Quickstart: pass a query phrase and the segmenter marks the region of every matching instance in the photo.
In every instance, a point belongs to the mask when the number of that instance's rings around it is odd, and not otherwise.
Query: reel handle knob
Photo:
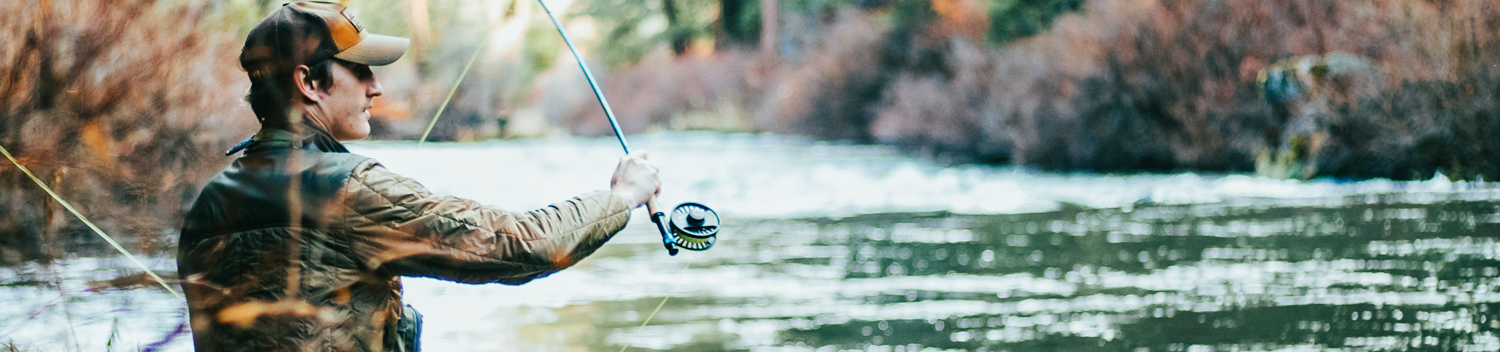
[[[700,226],[706,221],[705,215],[702,210],[696,209],[691,209],[687,214],[686,219],[689,226]]]

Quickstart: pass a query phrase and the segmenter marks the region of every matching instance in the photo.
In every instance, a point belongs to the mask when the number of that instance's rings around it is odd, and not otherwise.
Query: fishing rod
[[[720,220],[716,212],[704,205],[690,202],[681,204],[674,208],[670,218],[659,209],[655,195],[647,203],[648,212],[662,237],[663,244],[670,256],[676,256],[679,248],[697,251],[707,250],[716,243]],[[538,0],[577,62],[601,106],[624,152],[629,156],[630,152],[628,144],[611,108],[586,63],[576,49],[560,22],[543,0]],[[672,296],[666,296],[642,323],[640,327],[646,327]],[[627,342],[619,352],[623,352],[631,346]]]
[[[670,215],[660,211],[654,196],[647,203],[648,212],[663,238],[663,244],[670,254],[676,256],[679,248],[697,251],[710,249],[716,242],[720,220],[716,212],[702,204],[690,202],[681,204],[674,208]],[[579,65],[608,119],[615,135],[625,153],[630,154],[629,146],[609,104],[600,87],[561,24],[543,0],[538,0]],[[485,38],[471,56],[444,100],[422,135],[417,145],[418,150],[428,137],[462,81],[475,62],[494,27],[494,23],[487,29]]]
[[[691,202],[681,204],[674,208],[670,217],[659,209],[654,195],[646,204],[652,220],[662,236],[663,245],[673,257],[678,253],[678,248],[696,251],[702,251],[711,248],[716,242],[720,220],[715,211],[702,204]],[[543,0],[538,0],[579,65],[610,123],[614,133],[626,155],[631,153],[623,133],[606,98],[587,65],[578,52],[560,22]]]
[[[646,204],[653,222],[662,236],[663,245],[671,256],[675,256],[680,248],[696,251],[702,251],[710,248],[716,243],[720,220],[716,212],[704,205],[690,202],[681,204],[674,208],[670,217],[659,209],[654,195]],[[547,5],[544,0],[538,0],[579,65],[602,108],[624,152],[630,154],[629,146],[609,104],[589,69],[559,21]],[[481,44],[469,60],[449,93],[430,122],[418,143],[418,149],[427,138],[447,104],[480,53]],[[645,327],[665,305],[671,297],[666,295],[640,326]],[[493,24],[486,32],[485,41],[494,29]],[[630,347],[628,343],[619,351],[623,352]]]

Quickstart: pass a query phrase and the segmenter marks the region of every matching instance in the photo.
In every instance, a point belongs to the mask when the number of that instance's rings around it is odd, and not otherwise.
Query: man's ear
[[[310,78],[310,68],[305,65],[299,65],[293,70],[294,82],[300,96],[308,101],[317,102],[321,101],[319,82],[315,81]]]

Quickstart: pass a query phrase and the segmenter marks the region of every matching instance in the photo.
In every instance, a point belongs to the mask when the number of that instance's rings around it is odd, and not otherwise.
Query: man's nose
[[[372,78],[369,86],[368,87],[367,96],[372,97],[379,96],[383,94],[383,88],[379,81]]]

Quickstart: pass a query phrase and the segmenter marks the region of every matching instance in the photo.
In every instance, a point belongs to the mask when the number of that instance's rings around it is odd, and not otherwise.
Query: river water
[[[716,246],[707,251],[667,256],[643,211],[609,245],[575,267],[522,286],[462,285],[427,279],[406,279],[406,299],[425,314],[424,348],[431,351],[618,351],[622,349],[686,351],[1293,351],[1499,350],[1500,279],[1500,189],[1485,183],[1360,181],[1279,181],[1241,175],[1179,174],[1098,175],[1049,173],[1007,167],[942,166],[881,147],[838,144],[767,135],[653,134],[631,140],[662,168],[664,205],[693,200],[714,207],[725,220]],[[76,258],[52,265],[0,269],[0,342],[26,351],[105,350],[191,350],[182,302],[156,287],[88,291],[88,282],[131,273],[120,258]],[[604,189],[620,151],[614,139],[559,138],[471,143],[356,143],[350,147],[435,190],[510,209],[531,209],[593,189]],[[171,258],[150,258],[153,267],[172,269]]]

